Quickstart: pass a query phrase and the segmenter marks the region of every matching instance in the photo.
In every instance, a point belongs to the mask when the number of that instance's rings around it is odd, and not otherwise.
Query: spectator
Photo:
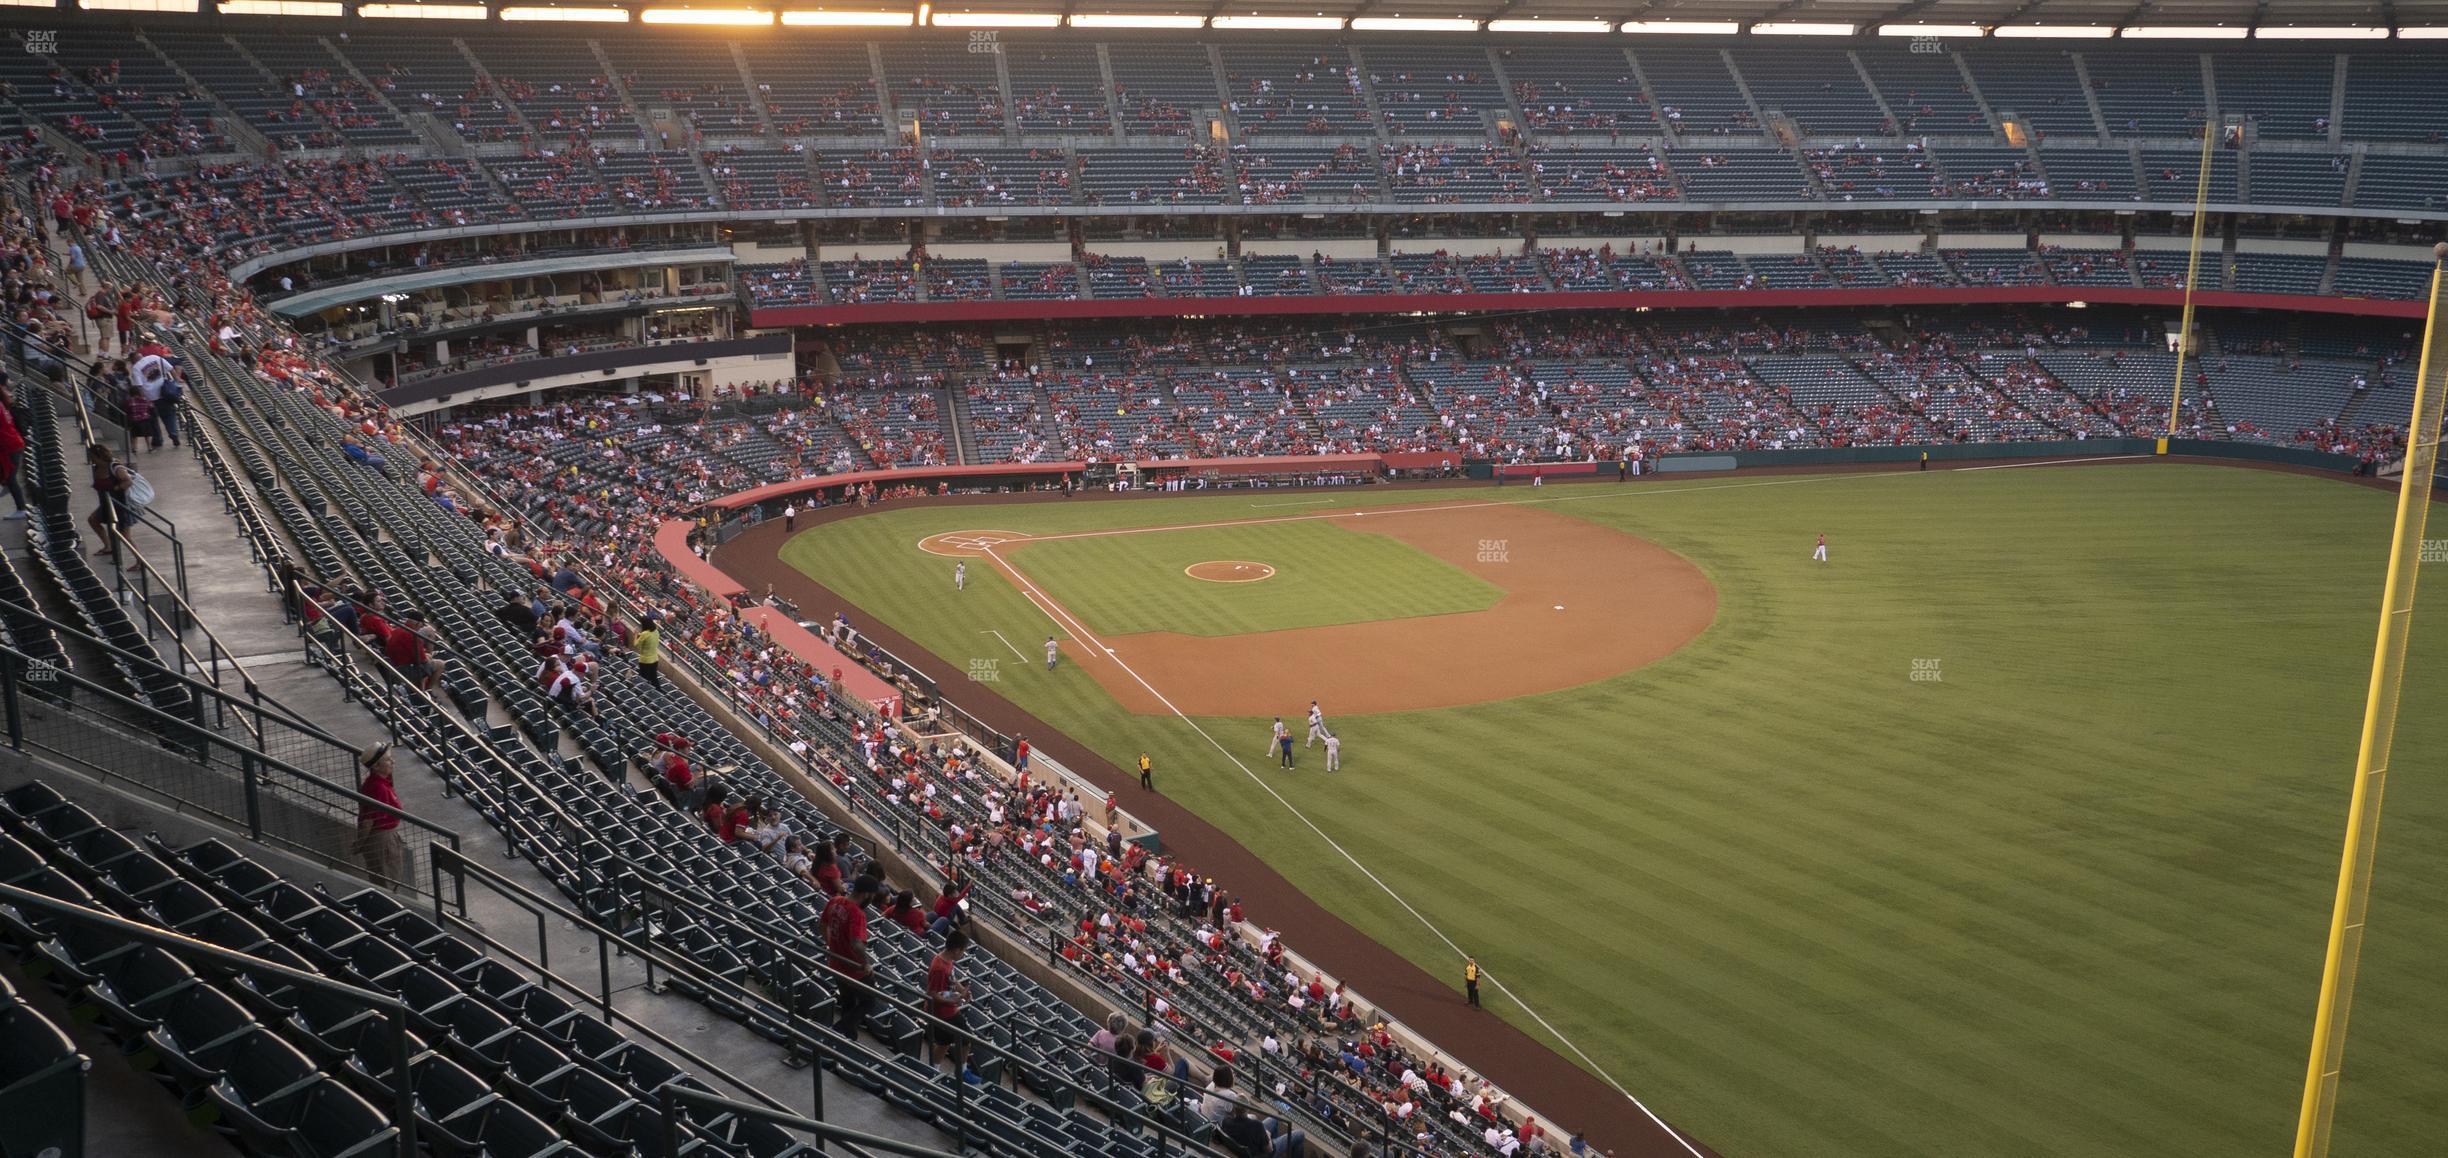
[[[1218,1132],[1232,1152],[1242,1158],[1269,1158],[1275,1156],[1298,1158],[1306,1153],[1306,1134],[1300,1129],[1286,1129],[1280,1119],[1268,1119],[1267,1123],[1261,1123],[1246,1105],[1236,1104],[1231,1115],[1220,1124]]]
[[[659,687],[661,683],[659,669],[661,654],[661,640],[657,617],[650,614],[643,618],[639,629],[632,638],[638,677],[642,681]]]
[[[930,1024],[928,1035],[928,1059],[931,1064],[939,1060],[939,1048],[953,1063],[954,1070],[964,1081],[977,1082],[979,1077],[968,1067],[969,1045],[965,1037],[965,1007],[971,995],[970,987],[956,977],[957,964],[969,946],[967,934],[955,929],[949,934],[927,968],[925,981],[930,1013],[940,1024]]]
[[[844,1036],[855,1038],[863,1026],[871,999],[867,986],[872,971],[867,906],[874,904],[882,887],[880,878],[862,874],[847,895],[835,895],[819,916],[827,948],[828,966],[837,976],[836,993],[839,1016],[836,1027]]]
[[[512,629],[531,641],[540,633],[540,620],[532,605],[516,591],[504,590],[503,603],[495,612],[496,617]]]
[[[13,521],[29,518],[29,510],[19,473],[21,459],[26,443],[15,413],[15,404],[6,387],[4,373],[0,373],[0,475],[14,504],[14,510],[4,517]]]
[[[357,761],[365,773],[358,792],[369,799],[359,805],[354,851],[374,881],[386,887],[397,887],[403,883],[404,845],[398,832],[400,801],[393,783],[393,763],[389,743],[379,743],[361,752]]]
[[[100,504],[86,522],[104,546],[93,553],[97,557],[117,558],[118,536],[134,522],[134,514],[127,497],[133,484],[134,472],[123,464],[116,463],[110,447],[98,443],[87,445],[86,458],[92,473],[92,486],[100,497]]]
[[[395,670],[422,690],[431,691],[438,681],[443,665],[431,653],[431,634],[421,613],[411,610],[403,613],[400,624],[389,632],[384,647],[385,656]]]
[[[161,450],[164,435],[173,447],[181,446],[177,406],[185,391],[185,385],[167,347],[149,340],[137,350],[137,355],[127,368],[131,389],[129,412],[131,420],[136,420],[136,403],[141,400],[147,413],[140,435],[148,439],[152,450]]]

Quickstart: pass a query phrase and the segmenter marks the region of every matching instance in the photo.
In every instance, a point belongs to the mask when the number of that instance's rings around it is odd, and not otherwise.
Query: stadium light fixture
[[[250,16],[329,17],[343,16],[343,5],[336,0],[221,0],[216,9],[221,15]]]
[[[599,23],[628,22],[629,10],[618,8],[580,7],[515,6],[501,9],[498,14],[503,21],[561,22],[595,22]]]
[[[2389,38],[2389,30],[2381,27],[2337,26],[2268,26],[2264,25],[2254,31],[2255,38],[2269,40],[2377,40]]]
[[[1479,21],[1467,18],[1409,18],[1397,17],[1358,17],[1351,21],[1351,29],[1358,31],[1416,32],[1474,32],[1480,29]]]
[[[1218,15],[1209,22],[1209,27],[1220,30],[1293,30],[1326,31],[1340,30],[1343,26],[1343,18],[1320,15],[1316,16],[1266,16],[1258,15],[1240,16]]]
[[[1521,32],[1557,33],[1607,33],[1614,28],[1608,21],[1591,19],[1498,19],[1487,22],[1487,31],[1504,33]]]
[[[79,0],[78,8],[90,11],[114,11],[170,13],[196,13],[200,8],[199,0]]]
[[[1062,18],[1059,13],[993,12],[937,12],[932,15],[931,24],[936,27],[955,28],[1047,28],[1060,26]]]
[[[913,25],[915,17],[911,11],[801,10],[783,10],[779,15],[781,25],[799,27],[906,27]]]
[[[1069,19],[1070,26],[1077,28],[1195,29],[1205,26],[1205,17],[1189,14],[1073,13]]]
[[[640,12],[640,23],[655,25],[744,26],[771,26],[774,22],[774,14],[770,11],[740,8],[650,8]]]
[[[2116,34],[2115,27],[2104,25],[2004,25],[1993,29],[1992,37],[2009,39],[2024,38],[2102,39],[2113,38]]]
[[[2399,39],[2414,40],[2448,39],[2448,26],[2424,26],[2420,27],[2400,27],[2396,34]]]
[[[0,7],[17,7],[40,8],[48,9],[57,7],[56,0],[0,0]]]
[[[489,10],[480,4],[417,3],[371,3],[361,5],[358,11],[359,16],[372,19],[402,19],[485,20],[490,16]]]
[[[1740,32],[1740,24],[1732,21],[1651,20],[1626,22],[1620,26],[1620,31],[1626,34],[1734,35]]]
[[[1783,21],[1770,21],[1752,24],[1749,31],[1755,35],[1804,36],[1851,36],[1859,30],[1855,24],[1843,22]]]
[[[2166,26],[2128,26],[2121,30],[2121,37],[2131,39],[2207,39],[2240,40],[2248,37],[2250,31],[2244,27],[2170,25]]]
[[[1964,24],[1882,24],[1877,27],[1877,35],[1884,37],[1920,37],[1975,38],[1987,35],[1988,29],[1980,25]]]

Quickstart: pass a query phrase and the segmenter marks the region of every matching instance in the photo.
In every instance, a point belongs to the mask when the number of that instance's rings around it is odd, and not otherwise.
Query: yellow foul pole
[[[2184,285],[2174,387],[2172,393],[2166,438],[2178,436],[2187,356],[2192,338],[2195,304],[2212,164],[2212,150],[2221,126],[2206,119],[2200,156],[2187,275]],[[2163,455],[2167,451],[2163,442],[2159,450]]]
[[[2448,402],[2448,335],[2441,331],[2442,272],[2435,260],[2424,339],[2408,432],[2408,453],[2400,479],[2400,494],[2385,585],[2381,618],[2349,808],[2347,828],[2294,1151],[2295,1158],[2325,1158],[2328,1152],[2349,1012],[2365,922],[2369,885],[2413,611],[2416,580],[2436,470],[2444,402]],[[2448,245],[2435,247],[2435,257],[2448,257]]]

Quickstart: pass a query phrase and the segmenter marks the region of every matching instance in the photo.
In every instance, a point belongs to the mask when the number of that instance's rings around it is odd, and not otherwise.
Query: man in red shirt
[[[957,964],[969,945],[967,933],[955,928],[947,934],[944,945],[929,963],[925,982],[930,1014],[942,1024],[930,1024],[928,1036],[930,1065],[946,1054],[952,1059],[956,1073],[965,1077],[969,1048],[961,1032],[966,1029],[962,1011],[970,995],[969,986],[955,977]]]
[[[385,657],[405,679],[430,692],[438,680],[440,664],[431,657],[426,626],[421,614],[412,610],[403,614],[398,626],[389,631],[384,643]]]
[[[369,800],[361,803],[356,827],[355,852],[375,882],[390,888],[403,882],[404,846],[398,830],[400,801],[392,781],[393,765],[388,742],[362,751],[358,762],[366,773],[358,791]]]
[[[837,975],[836,990],[838,1010],[837,1031],[854,1039],[863,1026],[871,998],[866,986],[873,968],[868,946],[869,930],[866,908],[877,901],[882,884],[877,876],[861,875],[847,895],[837,895],[828,902],[820,917],[827,948],[827,966]]]

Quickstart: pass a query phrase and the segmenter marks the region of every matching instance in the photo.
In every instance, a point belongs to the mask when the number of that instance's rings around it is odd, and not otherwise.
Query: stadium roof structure
[[[53,7],[125,14],[218,12],[238,16],[587,20],[673,25],[995,28],[1045,28],[1332,32],[1832,35],[2176,38],[2297,40],[2448,39],[2448,0],[945,0],[464,0],[0,0],[17,11]]]

